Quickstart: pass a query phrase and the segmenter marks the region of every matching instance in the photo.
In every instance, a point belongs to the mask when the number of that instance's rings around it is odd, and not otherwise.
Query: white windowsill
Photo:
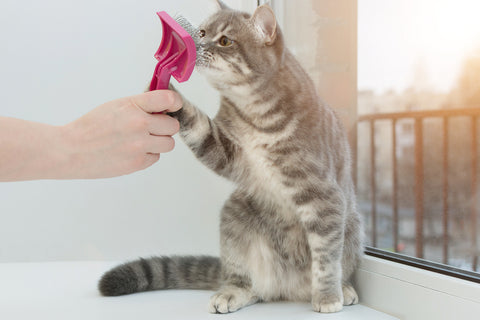
[[[480,312],[480,285],[475,283],[412,267],[369,256],[365,256],[362,264],[356,274],[356,286],[359,290],[361,302],[366,305],[402,319],[417,319],[428,320],[433,319],[437,320],[444,319],[477,319]]]
[[[380,319],[414,319],[428,320],[433,319],[476,319],[480,313],[480,285],[470,282],[367,256],[356,274],[356,284],[362,304],[345,308],[341,313],[318,315],[312,311],[309,303],[282,302],[257,304],[243,309],[227,316],[212,315],[207,312],[206,307],[211,291],[177,290],[155,291],[120,297],[106,298],[98,295],[96,284],[101,274],[118,263],[110,262],[81,262],[17,263],[0,263],[0,319],[130,319],[135,318],[150,319],[218,319],[222,318],[235,319],[365,319],[373,320]]]
[[[113,319],[117,320],[128,319],[193,319],[197,320],[206,319],[280,319],[290,320],[301,319],[337,319],[384,320],[394,318],[362,304],[344,308],[342,312],[334,314],[318,314],[312,311],[309,303],[278,302],[257,304],[228,315],[214,315],[207,312],[206,306],[212,291],[177,290],[155,291],[119,297],[100,297],[96,289],[96,284],[101,274],[116,264],[111,262],[80,262],[18,263],[0,263],[0,319],[70,319]]]

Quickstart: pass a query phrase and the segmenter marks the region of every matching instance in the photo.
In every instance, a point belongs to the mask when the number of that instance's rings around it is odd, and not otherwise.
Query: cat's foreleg
[[[336,312],[342,309],[344,302],[344,296],[342,290],[342,258],[344,239],[344,229],[345,201],[342,192],[336,186],[324,186],[316,188],[307,189],[295,195],[294,200],[300,211],[300,217],[307,234],[308,242],[310,247],[312,260],[311,278],[312,282],[312,305],[314,310],[318,312]]]
[[[253,292],[251,288],[251,283],[249,279],[245,277],[230,275],[225,279],[225,283],[220,290],[211,297],[209,305],[209,313],[229,313],[234,312],[241,308],[255,303],[259,301],[259,299]]]
[[[201,162],[218,174],[229,178],[231,174],[233,165],[238,148],[226,135],[223,129],[218,126],[213,120],[183,97],[183,107],[178,112],[168,113],[180,122],[180,135],[187,145]]]

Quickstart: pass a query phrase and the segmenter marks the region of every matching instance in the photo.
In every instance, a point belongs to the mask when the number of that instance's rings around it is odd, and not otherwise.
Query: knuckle
[[[173,127],[174,133],[175,133],[179,132],[180,128],[180,122],[176,119],[172,118],[173,120]]]
[[[148,118],[137,112],[134,113],[129,115],[129,118],[125,121],[123,130],[127,132],[133,133],[134,132],[145,131],[145,130],[148,126]]]
[[[175,140],[171,137],[166,137],[165,140],[165,146],[166,152],[169,152],[173,150],[175,146]]]
[[[173,91],[169,90],[167,92],[166,90],[167,96],[167,102],[169,107],[172,108],[172,107],[176,109],[181,106],[182,102],[182,100],[179,94]]]
[[[174,105],[176,100],[175,93],[175,92],[168,90],[166,91],[165,92],[165,101],[168,106],[172,106]]]
[[[126,100],[126,107],[131,108],[138,108],[138,105],[137,105],[132,97],[127,97]]]
[[[134,120],[133,119],[135,128],[142,130],[143,130],[148,127],[148,121],[147,117],[142,116],[138,116]]]
[[[144,153],[146,149],[146,145],[145,141],[141,140],[137,140],[131,144],[131,150],[133,154],[142,154]]]

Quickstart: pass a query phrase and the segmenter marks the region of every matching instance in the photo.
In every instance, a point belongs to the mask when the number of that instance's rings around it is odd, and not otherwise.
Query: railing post
[[[416,256],[419,258],[423,258],[424,253],[423,250],[424,247],[423,242],[424,242],[423,235],[423,215],[424,217],[423,208],[423,198],[424,200],[423,187],[424,172],[423,165],[423,118],[416,118],[415,121],[415,189],[415,205],[416,227]]]
[[[472,116],[472,134],[471,157],[472,174],[471,199],[471,221],[472,243],[473,257],[472,266],[472,270],[476,271],[478,263],[478,257],[477,234],[477,195],[478,191],[477,176],[477,116]]]
[[[392,185],[392,196],[393,218],[393,243],[394,251],[397,252],[398,250],[398,234],[399,230],[398,221],[399,220],[398,215],[398,195],[397,197],[398,189],[398,180],[397,165],[397,161],[396,148],[397,150],[396,125],[397,121],[394,117],[392,120],[392,180],[393,178]]]
[[[448,158],[448,154],[449,123],[449,119],[446,115],[443,119],[443,191],[442,189],[443,197],[443,215],[442,219],[443,231],[443,263],[448,265],[449,233],[449,218],[448,195],[449,186],[448,181],[449,167]]]
[[[377,245],[376,209],[376,183],[375,178],[376,172],[375,149],[375,120],[370,120],[370,148],[371,170],[370,178],[371,188],[371,200],[372,210],[371,214],[372,222],[371,227],[372,225],[372,246],[376,247]]]

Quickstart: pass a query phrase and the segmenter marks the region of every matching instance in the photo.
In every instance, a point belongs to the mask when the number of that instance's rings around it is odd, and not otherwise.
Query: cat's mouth
[[[201,46],[200,45],[197,49],[196,66],[199,67],[208,68],[210,67],[212,62],[213,62],[213,54],[207,51]]]

